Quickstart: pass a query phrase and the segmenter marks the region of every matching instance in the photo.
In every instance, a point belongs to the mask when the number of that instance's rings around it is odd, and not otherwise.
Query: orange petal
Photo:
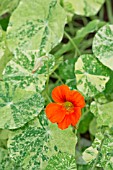
[[[47,118],[53,123],[58,123],[62,121],[64,119],[65,115],[65,109],[64,111],[63,106],[55,103],[51,103],[47,105],[45,110]]]
[[[63,130],[67,128],[68,128],[69,125],[71,125],[71,120],[69,115],[66,115],[64,119],[63,118],[62,122],[58,123],[58,127]]]
[[[85,107],[85,102],[84,97],[81,95],[82,94],[77,91],[73,90],[71,92],[71,89],[69,93],[67,93],[66,98],[66,100],[72,103],[74,103],[72,104],[76,107],[80,107],[81,108]]]
[[[54,101],[58,103],[62,103],[66,101],[66,94],[70,91],[68,86],[66,85],[60,85],[62,86],[58,86],[53,89],[52,93],[52,97]]]
[[[74,110],[75,111],[71,114],[70,115],[71,122],[72,126],[75,126],[78,122],[81,116],[81,108],[79,107],[75,107]]]

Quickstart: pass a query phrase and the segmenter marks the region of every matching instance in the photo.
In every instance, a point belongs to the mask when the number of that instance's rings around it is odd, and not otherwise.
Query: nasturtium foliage
[[[13,13],[11,16],[9,24],[7,31],[7,41],[9,49],[13,52],[17,50],[24,51],[37,51],[37,56],[41,56],[47,53],[55,46],[61,41],[63,34],[64,26],[66,21],[66,17],[65,12],[63,9],[56,0],[37,0],[33,1],[27,0],[26,1],[22,0],[17,8]]]
[[[101,104],[103,105],[97,104],[98,111],[97,122],[98,127],[99,126],[104,126],[113,127],[113,121],[112,114],[113,106],[113,102],[107,102],[109,103]]]
[[[0,123],[0,128],[5,129],[14,129],[18,128],[22,126],[29,121],[35,118],[40,113],[43,108],[44,104],[44,100],[40,94],[35,92],[34,89],[22,89],[17,86],[12,84],[13,83],[1,82],[0,83],[0,108],[1,106],[0,113],[0,118],[1,116]]]
[[[75,158],[73,156],[66,153],[58,153],[58,154],[51,157],[46,168],[44,169],[47,170],[51,170],[49,169],[53,170],[51,169],[58,170],[77,170],[76,167]]]
[[[73,131],[71,127],[67,129],[63,130],[58,129],[57,125],[55,124],[50,124],[48,130],[49,135],[50,133],[50,139],[52,139],[48,142],[48,146],[50,150],[49,153],[51,156],[51,152],[53,154],[57,152],[57,151],[64,152],[69,153],[67,154],[75,155],[75,145],[77,142],[77,137],[75,137],[75,133],[73,133]],[[71,140],[72,144],[70,146],[70,142]]]
[[[48,140],[49,136],[46,130],[46,129],[39,125],[38,121],[37,120],[33,120],[35,121],[31,122],[22,128],[13,132],[10,132],[9,136],[8,145],[9,156],[12,158],[14,163],[18,165],[24,169],[28,169],[30,170],[34,169],[35,170],[40,169],[41,163],[43,161],[47,161],[47,156],[43,153],[47,152],[48,148],[46,145],[46,144]],[[36,125],[34,128],[34,124]],[[37,125],[36,123],[37,121]]]
[[[7,65],[3,73],[3,80],[7,81],[8,82],[13,82],[13,84],[17,85],[22,88],[24,89],[25,88],[31,89],[31,88],[37,91],[41,92],[45,87],[46,80],[47,80],[49,75],[54,71],[54,69],[58,67],[62,60],[62,58],[59,58],[57,61],[54,56],[49,55],[47,56],[43,56],[39,58],[36,58],[35,54],[33,55],[32,53],[27,55],[20,52],[18,52]]]
[[[113,70],[113,25],[107,24],[100,29],[99,30],[96,34],[93,41],[93,52],[95,56],[99,59],[102,64],[108,67],[112,70]]]
[[[77,83],[77,87],[86,97],[90,97],[94,96],[99,93],[103,91],[105,88],[105,86],[109,79],[109,69],[108,69],[105,67],[96,59],[94,55],[90,54],[85,54],[80,56],[75,64],[75,74]]]
[[[97,14],[97,13],[105,1],[106,0],[78,0],[80,1],[76,0],[63,0],[63,3],[62,1],[65,10],[68,12],[78,14],[76,15],[91,16]]]
[[[112,150],[113,146],[113,129],[108,129],[107,127],[103,129],[105,130],[103,131],[104,130],[99,130],[101,131],[97,133],[94,141],[92,145],[92,146],[85,150],[84,154],[83,152],[83,157],[86,162],[90,165],[90,169],[95,164],[95,160],[96,162],[97,167],[100,167],[105,169],[106,170],[112,170],[113,168],[113,154]]]

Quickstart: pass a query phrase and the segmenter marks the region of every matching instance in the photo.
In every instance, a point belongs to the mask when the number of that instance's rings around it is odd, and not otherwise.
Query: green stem
[[[52,101],[46,91],[45,92],[46,96],[48,100],[48,104],[50,102],[52,102]]]
[[[55,72],[54,73],[54,74],[62,84],[64,84],[60,76]]]
[[[73,40],[67,32],[64,32],[64,33],[66,36],[70,41],[73,46],[76,50],[76,51],[80,56],[80,52],[78,48]]]
[[[49,63],[47,61],[47,76],[46,87],[46,91],[48,95],[48,90],[49,78]]]
[[[112,8],[112,4],[110,0],[106,0],[107,13],[108,14],[109,22],[113,24],[113,17]]]

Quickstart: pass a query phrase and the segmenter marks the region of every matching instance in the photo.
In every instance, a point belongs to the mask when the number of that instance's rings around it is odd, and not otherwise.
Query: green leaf
[[[58,170],[78,170],[76,169],[76,165],[75,158],[74,157],[66,153],[59,153],[56,155],[52,156],[48,163],[47,168],[46,166],[45,170],[53,170],[51,169]]]
[[[108,24],[106,25],[99,30],[96,34],[93,41],[93,52],[96,57],[100,60],[100,62],[111,69],[112,71],[113,69],[113,25],[108,25]]]
[[[54,154],[58,151],[65,152],[72,155],[75,155],[75,146],[77,142],[77,138],[75,132],[74,134],[71,127],[67,129],[63,130],[59,129],[57,125],[56,124],[52,124],[52,122],[49,126],[48,132],[50,135],[50,139],[51,139],[48,143],[49,150],[51,150],[48,153],[48,155],[52,155]]]
[[[64,8],[67,12],[74,13],[78,15],[90,16],[98,14],[96,13],[98,12],[105,1],[106,0],[78,0],[80,1],[76,0],[63,0],[63,4]]]
[[[15,164],[20,165],[18,166],[22,168],[21,169],[37,170],[41,168],[40,167],[41,162],[47,160],[47,156],[44,155],[48,148],[47,149],[46,143],[48,140],[48,135],[46,129],[40,126],[39,128],[38,126],[39,124],[37,120],[34,120],[20,130],[15,130],[14,132],[10,133],[8,142],[8,146],[9,154]]]
[[[98,61],[93,55],[89,54],[85,54],[81,56],[80,56],[75,64],[75,73],[76,77],[77,85],[78,90],[82,92],[86,97],[90,97],[94,96],[99,93],[103,91],[105,88],[105,86],[109,79],[109,69],[108,69],[99,62]]]
[[[101,21],[97,19],[94,20],[89,22],[88,23],[85,27],[83,27],[77,31],[76,36],[76,38],[83,38],[90,33],[92,33],[96,31],[101,27],[106,24],[104,23],[106,22]]]
[[[21,0],[21,2],[18,7],[13,13],[11,16],[9,25],[7,31],[7,41],[9,49],[13,52],[18,49],[25,52],[26,51],[37,51],[39,57],[47,53],[55,46],[61,41],[63,34],[64,26],[66,21],[66,17],[65,13],[63,9],[56,0],[37,0],[33,1],[25,0],[27,1]]]
[[[40,113],[43,108],[44,104],[44,101],[42,97],[39,93],[37,93],[31,89],[32,90],[24,89],[24,90],[16,86],[15,86],[11,83],[4,82],[0,82],[0,108],[0,128],[7,129],[14,129],[22,126],[29,121],[36,117]]]
[[[0,0],[0,15],[2,15],[6,13],[12,12],[17,6],[20,0],[10,0],[12,1],[8,0]]]

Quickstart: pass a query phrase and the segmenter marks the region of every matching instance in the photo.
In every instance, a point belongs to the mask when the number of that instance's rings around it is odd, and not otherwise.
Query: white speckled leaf
[[[58,154],[51,157],[46,168],[44,169],[47,170],[77,170],[76,167],[76,162],[74,157],[66,153],[58,153]]]
[[[21,0],[21,1],[18,7],[13,13],[11,16],[9,25],[7,31],[7,41],[9,49],[13,52],[18,49],[22,51],[33,50],[37,51],[38,52],[38,56],[41,56],[47,53],[55,46],[61,41],[63,34],[64,27],[66,19],[66,17],[65,13],[63,9],[56,0],[37,0],[33,1],[27,0]]]
[[[74,13],[78,15],[90,16],[98,14],[96,13],[98,12],[105,1],[106,0],[78,0],[80,1],[76,0],[63,0],[63,5],[65,10],[69,12]]]
[[[22,88],[33,89],[34,87],[34,91],[36,90],[41,92],[44,89],[45,85],[48,75],[52,73],[56,67],[60,64],[61,60],[62,59],[60,59],[56,61],[55,57],[50,55],[48,56],[49,57],[45,56],[38,58],[36,58],[35,54],[32,54],[32,53],[26,56],[26,55],[20,52],[19,51],[7,65],[3,73],[3,79],[8,82],[12,82],[13,84],[17,85]]]
[[[17,170],[21,170],[21,168],[20,168],[13,163],[8,154],[8,150],[0,147],[0,170],[15,170],[15,169]]]
[[[100,92],[102,92],[105,88],[105,86],[109,79],[109,70],[105,67],[99,62],[97,60],[93,55],[89,54],[85,54],[85,55],[80,56],[75,64],[75,73],[76,77],[77,85],[78,90],[82,92],[85,96],[94,96]]]
[[[8,147],[10,158],[12,158],[13,162],[21,167],[21,169],[25,170],[29,169],[30,170],[36,170],[40,169],[40,166],[41,162],[46,160],[47,158],[48,157],[43,154],[47,151],[46,143],[48,140],[48,135],[45,128],[41,127],[36,127],[38,126],[38,122],[37,125],[34,122],[34,126],[29,124],[20,130],[16,130],[15,132],[10,133],[9,139],[8,142]]]
[[[111,69],[112,71],[113,69],[113,25],[108,25],[108,24],[104,26],[96,33],[96,34],[93,41],[93,52],[96,57],[100,60],[100,62]]]
[[[18,128],[22,126],[29,121],[36,117],[40,113],[43,108],[44,104],[44,101],[41,95],[33,90],[24,89],[24,90],[11,83],[4,82],[0,82],[0,128],[7,129],[13,129]]]
[[[6,13],[11,12],[16,8],[20,0],[0,0],[0,15],[2,15]]]
[[[106,128],[105,132],[99,132],[97,133],[94,141],[92,145],[92,146],[85,150],[84,154],[83,152],[83,157],[86,162],[90,165],[91,165],[91,168],[94,164],[96,160],[97,162],[96,164],[100,167],[105,169],[103,170],[112,170],[113,168],[113,151],[112,153],[113,149],[113,129],[108,129]]]

